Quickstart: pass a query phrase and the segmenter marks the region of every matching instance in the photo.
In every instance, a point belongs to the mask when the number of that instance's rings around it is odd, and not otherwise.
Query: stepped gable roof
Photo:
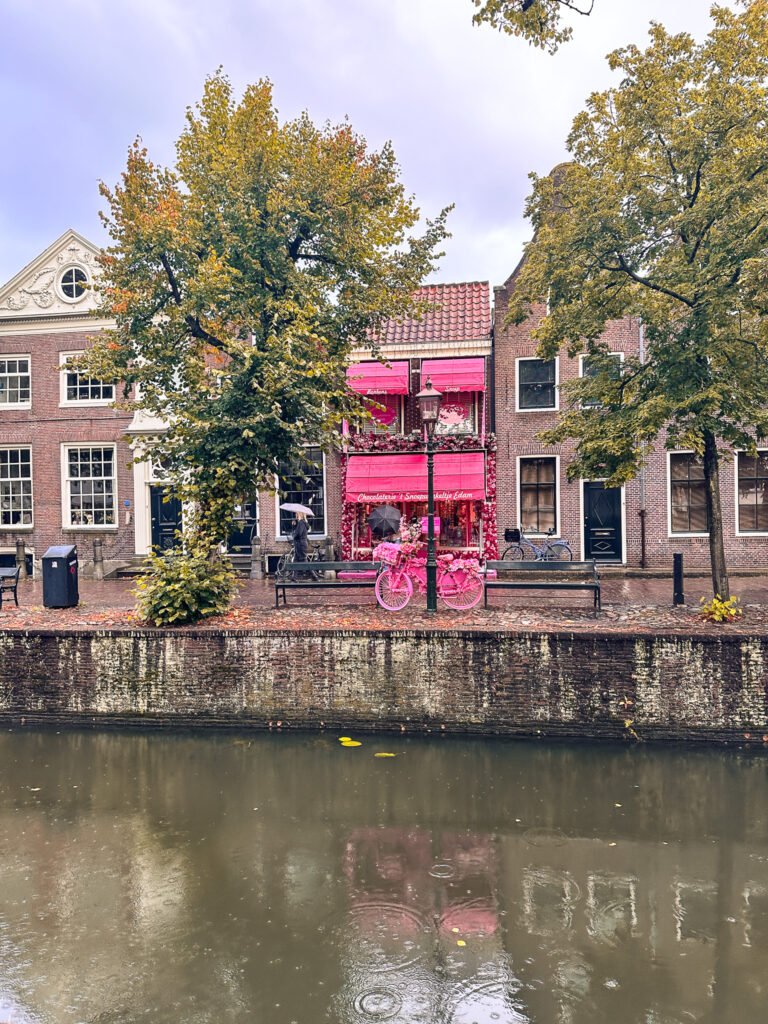
[[[488,281],[425,285],[415,292],[415,300],[431,304],[421,318],[392,319],[384,322],[377,340],[381,345],[396,344],[415,344],[429,342],[452,342],[489,339],[491,330],[490,286]]]

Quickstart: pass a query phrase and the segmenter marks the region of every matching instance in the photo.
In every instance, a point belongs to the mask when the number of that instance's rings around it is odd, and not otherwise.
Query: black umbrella
[[[389,505],[385,505],[375,508],[368,517],[368,522],[371,529],[372,533],[384,537],[398,532],[400,527],[401,513],[399,509]]]

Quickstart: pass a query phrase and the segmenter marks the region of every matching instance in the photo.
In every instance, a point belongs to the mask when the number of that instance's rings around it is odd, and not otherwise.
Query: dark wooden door
[[[176,542],[176,534],[182,527],[182,509],[180,500],[175,496],[172,489],[161,485],[151,485],[150,490],[151,534],[151,544],[154,549],[163,551],[172,548]]]
[[[621,488],[606,488],[603,482],[584,482],[584,508],[585,558],[608,562],[623,562],[621,495]]]

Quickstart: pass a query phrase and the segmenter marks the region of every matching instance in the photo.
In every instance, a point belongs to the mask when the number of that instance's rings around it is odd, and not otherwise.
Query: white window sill
[[[34,524],[16,525],[13,526],[0,524],[0,532],[32,532],[34,529]]]
[[[710,536],[708,532],[698,533],[678,533],[668,532],[668,539],[706,539]]]
[[[120,529],[118,525],[72,525],[64,524],[61,529],[68,532],[97,531],[116,532]]]
[[[115,399],[99,400],[68,401],[59,403],[59,408],[71,408],[94,407],[108,407],[114,404]]]
[[[31,400],[30,402],[16,403],[0,403],[0,411],[23,410],[31,410]]]
[[[558,412],[560,407],[556,405],[552,407],[526,408],[516,408],[515,411],[522,414],[535,413],[541,413]]]

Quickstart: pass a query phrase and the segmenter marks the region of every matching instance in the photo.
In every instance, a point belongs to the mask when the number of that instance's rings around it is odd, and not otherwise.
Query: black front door
[[[182,509],[180,500],[175,496],[172,489],[162,485],[151,485],[150,490],[151,534],[151,544],[154,549],[163,551],[172,548],[176,542],[176,534],[182,527]]]
[[[623,562],[621,499],[621,488],[606,488],[603,482],[584,482],[584,506],[585,558],[608,562]]]

